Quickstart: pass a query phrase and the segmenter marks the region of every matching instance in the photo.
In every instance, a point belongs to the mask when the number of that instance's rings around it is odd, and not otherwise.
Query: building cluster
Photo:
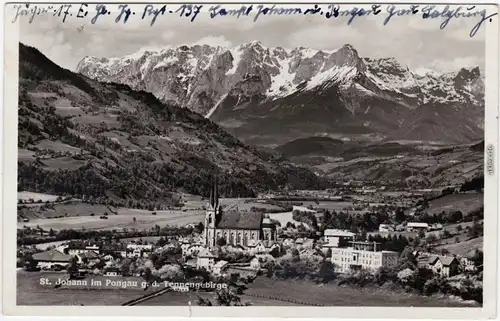
[[[465,257],[452,256],[440,255],[418,251],[416,251],[413,253],[417,261],[417,266],[420,268],[426,268],[443,277],[451,277],[463,272],[467,271],[472,272],[478,270],[473,261]]]
[[[342,273],[349,273],[364,270],[373,273],[381,267],[392,267],[397,265],[399,253],[392,251],[388,251],[382,250],[380,244],[375,242],[355,241],[355,234],[348,231],[331,229],[326,229],[324,233],[325,244],[322,246],[325,252],[331,251],[331,260],[337,272]]]
[[[138,257],[147,258],[155,249],[154,244],[145,244],[134,242],[126,243],[100,244],[81,241],[72,241],[50,250],[33,254],[33,260],[37,262],[38,266],[43,269],[63,269],[67,267],[71,259],[75,257],[78,264],[84,264],[93,265],[101,260],[106,261],[110,261],[119,257],[124,258],[129,258]]]
[[[315,239],[301,238],[278,238],[277,225],[264,213],[241,212],[230,210],[224,211],[219,201],[217,181],[215,181],[210,194],[204,221],[204,230],[198,237],[178,238],[173,242],[169,242],[160,249],[152,244],[145,244],[138,242],[103,244],[86,243],[81,241],[68,243],[52,250],[34,254],[33,259],[38,262],[38,266],[44,269],[50,269],[55,267],[66,268],[70,260],[75,256],[78,263],[91,265],[100,261],[110,262],[118,258],[147,258],[156,250],[163,250],[173,247],[181,250],[185,265],[195,268],[206,270],[216,275],[223,275],[235,271],[240,273],[253,273],[260,270],[259,256],[282,252],[283,247],[292,247],[305,251],[315,248],[318,244]],[[356,240],[356,234],[346,230],[326,229],[323,235],[324,241],[320,246],[324,253],[327,253],[337,273],[348,273],[362,271],[373,273],[382,267],[390,268],[397,266],[399,254],[397,252],[384,250],[380,243]],[[474,270],[473,264],[465,259],[422,253],[415,253],[418,261],[418,266],[427,268],[443,276],[448,277],[457,274],[461,267],[465,270]],[[244,253],[248,261],[237,263],[232,263],[218,258],[220,247],[224,247],[224,251]],[[429,231],[443,229],[440,224],[430,225],[426,223],[410,222],[404,228],[409,231]],[[111,276],[120,274],[120,269],[108,264],[103,273]],[[389,224],[380,224],[379,232],[390,232],[402,228]]]

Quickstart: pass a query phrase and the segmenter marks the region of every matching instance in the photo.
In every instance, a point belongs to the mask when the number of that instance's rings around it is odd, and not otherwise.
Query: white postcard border
[[[6,315],[29,316],[125,316],[142,317],[146,316],[223,317],[297,317],[307,318],[318,317],[353,318],[392,318],[421,319],[425,318],[440,319],[483,319],[496,317],[497,301],[498,206],[498,165],[493,176],[485,173],[485,195],[484,207],[485,213],[484,238],[484,265],[488,267],[484,269],[483,288],[484,303],[482,308],[437,308],[363,307],[279,307],[232,307],[164,306],[160,307],[146,306],[83,306],[16,306],[16,245],[16,221],[17,177],[17,137],[18,49],[19,37],[17,24],[10,23],[9,10],[4,10],[4,109],[3,126],[4,130],[3,159],[3,219],[2,225],[3,245],[2,284],[3,310]],[[498,160],[498,145],[499,61],[499,24],[497,16],[493,21],[483,26],[486,30],[485,125],[485,146],[492,144],[495,148],[495,160]],[[367,4],[361,1],[337,1],[338,4]],[[308,1],[286,1],[286,3],[315,3]],[[498,5],[489,5],[489,11],[498,10]],[[480,1],[468,1],[467,4],[484,4]],[[413,3],[417,4],[434,2],[425,0]],[[224,3],[245,3],[240,1],[225,1]],[[122,3],[125,1],[106,1],[106,3]],[[214,1],[196,1],[200,3],[214,3]],[[52,3],[71,3],[57,0]],[[373,0],[372,3],[388,3]],[[451,2],[447,4],[459,4],[463,2]],[[149,1],[153,3],[166,3],[157,1]],[[43,1],[28,1],[34,3]]]

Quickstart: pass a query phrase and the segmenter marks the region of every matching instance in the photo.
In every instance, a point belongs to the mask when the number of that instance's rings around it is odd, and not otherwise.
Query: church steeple
[[[218,182],[216,177],[215,177],[212,182],[212,186],[210,188],[210,195],[209,204],[212,209],[217,209],[219,205],[219,199]]]
[[[215,178],[214,189],[214,208],[217,209],[219,205],[219,198],[218,183],[217,178]]]
[[[210,188],[210,192],[209,205],[212,206],[213,206],[214,200],[214,190],[212,185]]]

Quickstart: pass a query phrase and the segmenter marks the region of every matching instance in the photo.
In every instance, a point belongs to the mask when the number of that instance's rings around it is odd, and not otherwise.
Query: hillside
[[[385,182],[385,184],[397,185],[401,187],[413,187],[428,188],[452,186],[460,186],[466,190],[479,189],[484,176],[484,151],[477,148],[483,143],[453,146],[407,146],[391,143],[393,148],[383,148],[385,144],[368,146],[357,150],[360,154],[355,154],[356,148],[347,149],[338,154],[345,156],[335,159],[325,156],[304,156],[291,158],[295,162],[310,166],[315,171],[319,174],[327,176],[335,181],[345,181],[352,180]]]
[[[369,156],[386,156],[409,155],[417,155],[423,152],[414,146],[401,144],[394,142],[370,143],[366,143],[343,141],[326,137],[309,137],[294,140],[275,148],[275,150],[280,152],[292,160],[296,157],[311,156],[328,156],[346,159],[350,159]]]
[[[448,143],[466,143],[483,138],[484,106],[484,78],[478,68],[460,68],[453,72],[443,73],[426,70],[412,70],[393,58],[380,58],[360,57],[357,50],[349,44],[340,45],[338,50],[318,50],[302,47],[293,48],[267,47],[257,40],[231,48],[197,45],[141,51],[131,55],[111,58],[85,57],[78,63],[77,71],[99,81],[124,83],[135,89],[148,91],[164,102],[190,109],[214,121],[246,143],[262,146],[275,147],[296,139],[318,136],[327,136],[338,139],[345,138],[370,142],[395,139],[437,141]]]
[[[172,192],[185,192],[207,196],[212,175],[218,175],[222,196],[249,196],[259,191],[287,186],[295,188],[320,188],[321,181],[310,171],[290,164],[278,155],[259,151],[245,145],[209,120],[189,110],[162,103],[151,94],[143,91],[134,91],[129,86],[109,83],[105,84],[61,68],[51,61],[36,49],[19,44],[19,83],[18,190],[49,193],[58,195],[67,194],[120,204],[124,202],[173,202]]]

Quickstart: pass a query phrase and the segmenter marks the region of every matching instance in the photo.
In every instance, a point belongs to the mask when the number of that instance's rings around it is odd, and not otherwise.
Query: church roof
[[[228,212],[223,212],[222,215],[221,221],[218,223],[217,228],[222,229],[249,229],[256,230],[261,228],[263,213],[244,212],[230,211]]]

